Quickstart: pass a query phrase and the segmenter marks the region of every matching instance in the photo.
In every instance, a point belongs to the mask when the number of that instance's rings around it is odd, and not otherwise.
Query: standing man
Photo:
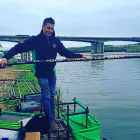
[[[15,55],[19,53],[27,52],[32,50],[33,51],[35,55],[35,59],[37,60],[56,59],[57,53],[58,53],[62,56],[64,56],[68,58],[82,58],[82,57],[87,59],[87,57],[83,55],[79,54],[76,54],[66,49],[63,45],[58,38],[55,37],[54,27],[55,25],[55,21],[51,18],[46,18],[43,22],[42,29],[40,33],[36,36],[33,36],[27,40],[24,41],[24,43],[20,43],[16,45],[7,52],[3,57],[1,61],[1,66],[4,67],[6,66],[8,60],[14,56]],[[47,62],[45,63],[36,63],[35,66],[35,75],[37,78],[41,88],[42,102],[46,117],[47,111],[49,108],[49,113],[50,129],[53,131],[57,130],[55,123],[56,122],[57,124],[60,120],[55,118],[54,107],[55,85],[56,87],[56,76],[54,70],[53,70],[56,64],[56,62],[50,62],[52,63]]]

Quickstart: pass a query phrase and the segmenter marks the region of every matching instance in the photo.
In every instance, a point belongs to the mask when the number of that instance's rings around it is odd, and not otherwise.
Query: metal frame
[[[88,115],[89,111],[88,107],[85,108],[84,106],[80,106],[86,111],[76,113],[76,104],[79,104],[75,101],[76,97],[74,97],[73,102],[63,103],[59,103],[59,96],[57,96],[57,105],[56,103],[57,107],[57,112],[58,112],[57,116],[59,119],[59,106],[62,105],[67,105],[67,113],[66,111],[67,119],[67,127],[66,125],[67,129],[66,131],[67,133],[67,140],[69,140],[69,133],[72,131],[70,126],[69,125],[69,116],[81,114],[86,114],[86,126],[87,128]],[[72,104],[74,105],[74,113],[69,113],[69,105],[73,105]]]

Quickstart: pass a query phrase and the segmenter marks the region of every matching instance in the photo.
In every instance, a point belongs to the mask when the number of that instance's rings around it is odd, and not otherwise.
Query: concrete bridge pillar
[[[93,54],[97,52],[96,42],[92,42],[91,45],[91,54]]]
[[[100,53],[104,53],[104,42],[92,42],[91,45],[91,54]]]
[[[101,45],[101,53],[104,53],[104,42],[102,42]]]
[[[96,53],[101,53],[101,42],[98,42],[96,43],[97,51]]]

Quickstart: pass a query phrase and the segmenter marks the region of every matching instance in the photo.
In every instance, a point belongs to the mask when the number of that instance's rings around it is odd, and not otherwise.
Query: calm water
[[[86,62],[75,62],[61,63],[57,63],[57,86],[61,87],[63,92],[63,99],[68,102],[71,101],[75,97],[81,102],[85,105],[89,107],[90,114],[94,115],[102,125],[101,130],[101,136],[106,138],[109,140],[140,140],[140,58],[136,58],[132,59],[127,59],[101,60]]]

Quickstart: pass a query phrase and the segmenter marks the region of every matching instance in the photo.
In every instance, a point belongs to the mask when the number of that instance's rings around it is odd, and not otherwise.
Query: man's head
[[[43,33],[45,35],[48,37],[50,37],[52,34],[54,30],[55,21],[51,18],[47,18],[45,19],[44,19],[42,27]]]

